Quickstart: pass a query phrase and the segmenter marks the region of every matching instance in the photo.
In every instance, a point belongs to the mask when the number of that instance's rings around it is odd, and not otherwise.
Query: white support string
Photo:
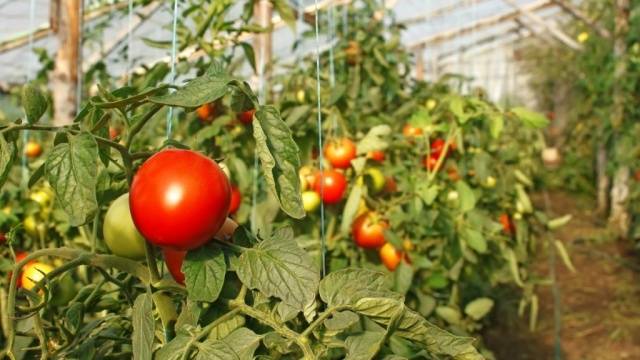
[[[260,46],[258,55],[257,74],[258,99],[260,103],[264,103],[266,98],[265,85],[265,62],[267,41],[265,40],[266,35],[259,34],[263,41],[259,41]],[[259,189],[259,160],[257,146],[254,150],[254,160],[252,190],[251,224],[251,230],[254,235],[257,233],[257,200]],[[264,17],[264,14],[260,15]]]
[[[169,81],[172,86],[175,83],[176,71],[176,61],[177,39],[177,30],[178,8],[178,0],[174,0],[173,13],[172,36],[171,61],[171,65],[170,76]],[[169,107],[166,120],[166,127],[167,139],[171,139],[172,129],[173,111],[173,107]]]
[[[78,6],[78,39],[77,50],[76,79],[76,113],[80,112],[80,108],[82,99],[82,93],[83,71],[82,67],[83,49],[83,40],[84,18],[84,0],[80,0]]]
[[[29,53],[27,63],[27,81],[32,80],[32,77],[35,59],[34,51],[35,13],[35,0],[30,0],[29,17],[29,30],[28,45]],[[26,152],[26,146],[29,140],[29,131],[25,130],[22,134],[23,151],[21,157],[21,165],[22,185],[26,188],[28,183],[29,173],[28,164],[28,160]]]
[[[318,139],[318,152],[319,168],[321,176],[320,183],[320,196],[322,200],[324,197],[324,182],[323,149],[322,123],[321,104],[320,68],[320,49],[319,26],[319,9],[318,0],[315,0],[315,28],[316,50],[316,81],[317,103],[317,117]],[[320,232],[322,277],[324,277],[326,273],[326,268],[325,255],[326,250],[325,235],[325,213],[324,202],[322,201],[320,205]]]
[[[131,87],[132,78],[131,69],[133,68],[132,51],[132,36],[133,28],[132,30],[133,23],[132,25],[133,19],[133,0],[129,0],[128,7],[128,22],[127,45],[127,63],[126,67],[127,85]]]

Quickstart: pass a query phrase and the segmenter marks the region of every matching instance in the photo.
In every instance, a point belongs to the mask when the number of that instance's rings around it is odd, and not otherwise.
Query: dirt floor
[[[602,219],[593,214],[594,205],[591,201],[576,199],[560,192],[549,194],[552,213],[556,215],[571,213],[574,217],[568,225],[556,232],[556,237],[563,242],[570,254],[577,273],[570,272],[559,259],[556,266],[561,315],[560,326],[559,349],[556,348],[556,337],[554,333],[554,299],[551,286],[539,286],[537,292],[540,299],[539,323],[535,333],[528,330],[527,319],[520,319],[510,310],[497,310],[497,326],[492,326],[485,334],[487,345],[494,353],[498,360],[526,360],[530,359],[601,360],[640,359],[640,254],[633,252],[631,241],[613,239],[607,232]],[[541,253],[534,266],[538,274],[548,276],[550,272],[550,262],[547,253]],[[513,309],[513,306],[501,306],[506,309]]]

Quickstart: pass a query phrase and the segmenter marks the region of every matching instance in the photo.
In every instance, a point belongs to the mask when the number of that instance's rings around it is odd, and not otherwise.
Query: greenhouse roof
[[[403,43],[417,51],[423,51],[426,62],[436,59],[441,63],[457,57],[459,64],[461,54],[512,44],[516,39],[533,33],[553,33],[558,17],[563,15],[562,9],[556,5],[557,0],[448,0],[438,1],[416,0],[386,0],[387,7],[391,9],[396,21],[406,24],[407,28],[402,37]],[[0,24],[0,85],[23,82],[38,68],[36,56],[30,54],[30,47],[47,49],[51,56],[58,43],[49,30],[49,0],[20,1],[16,0],[0,0],[0,15],[3,20]],[[104,30],[98,38],[86,41],[83,50],[84,68],[105,57],[113,74],[125,72],[128,64],[123,63],[120,52],[125,48],[128,28],[126,1],[119,1],[85,0],[85,29],[104,25]],[[145,64],[168,57],[169,50],[150,47],[142,39],[168,40],[172,37],[168,26],[172,19],[171,0],[134,8],[136,13],[145,15],[145,20],[141,22],[137,16],[133,19],[131,53],[136,65]],[[273,51],[275,58],[286,59],[293,55],[291,47],[296,35],[291,28],[283,26],[274,31]],[[314,11],[314,0],[304,0],[301,5],[308,11]],[[308,41],[301,47],[306,51],[312,51],[316,44],[312,41]],[[343,0],[328,1],[319,1],[321,7],[343,2]],[[117,13],[109,10],[118,7],[124,10]],[[30,33],[34,34],[32,46],[30,42]],[[238,2],[238,12],[244,2]],[[99,21],[108,17],[109,21]]]

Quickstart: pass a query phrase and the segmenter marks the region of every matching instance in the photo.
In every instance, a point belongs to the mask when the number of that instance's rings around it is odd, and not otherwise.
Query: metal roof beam
[[[499,14],[483,18],[469,25],[443,31],[426,37],[417,41],[408,44],[409,48],[423,47],[429,44],[439,43],[464,35],[477,31],[479,29],[491,27],[499,24],[517,19],[521,14],[521,10],[515,9]],[[533,12],[554,6],[551,0],[539,0],[535,2],[527,5],[522,8],[522,9]]]
[[[511,6],[524,18],[544,28],[548,32],[561,42],[571,48],[575,50],[581,50],[584,48],[579,43],[565,33],[559,28],[554,24],[552,24],[546,21],[540,16],[536,14],[528,8],[521,6],[514,0],[502,0]]]

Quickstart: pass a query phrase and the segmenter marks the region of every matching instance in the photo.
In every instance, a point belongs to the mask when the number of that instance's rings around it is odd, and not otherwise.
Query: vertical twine
[[[172,36],[171,61],[170,79],[169,81],[172,86],[175,82],[176,70],[176,61],[177,39],[177,30],[178,8],[178,0],[174,0],[173,13]],[[172,131],[173,107],[169,107],[166,120],[166,127],[167,139],[171,139]]]
[[[316,81],[317,103],[317,117],[318,139],[318,150],[319,170],[324,178],[323,153],[322,119],[321,108],[321,97],[320,74],[320,49],[319,26],[319,9],[318,0],[315,0],[315,29],[316,51]],[[322,200],[320,207],[320,232],[322,277],[324,277],[326,273],[326,262],[325,255],[326,250],[325,227],[325,212],[324,203]],[[324,199],[324,182],[321,178],[320,185],[320,197]]]

